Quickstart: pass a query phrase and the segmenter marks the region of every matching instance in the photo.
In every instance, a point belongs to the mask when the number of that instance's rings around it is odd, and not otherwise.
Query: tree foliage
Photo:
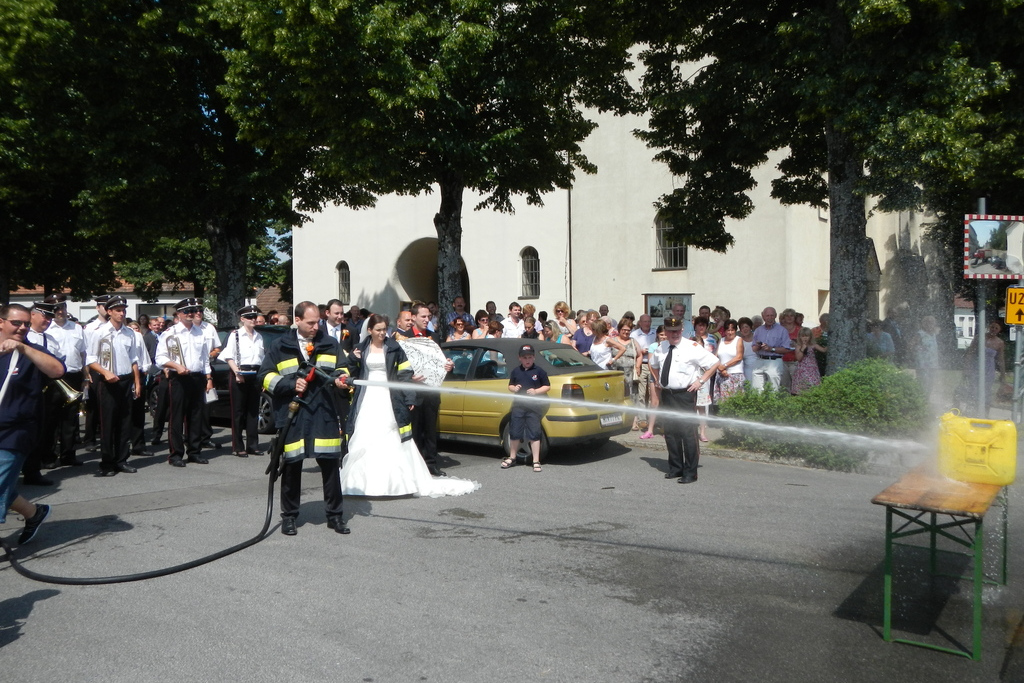
[[[602,107],[625,106],[628,37],[613,14],[617,3],[551,0],[510,3],[493,0],[465,0],[322,3],[305,0],[236,0],[225,14],[241,31],[247,46],[231,54],[228,92],[244,137],[259,147],[303,154],[307,173],[296,189],[300,208],[314,210],[331,201],[366,208],[382,193],[417,195],[439,190],[440,208],[434,222],[439,241],[438,296],[444,307],[458,294],[462,196],[467,187],[484,197],[477,207],[511,212],[513,196],[538,205],[545,193],[570,186],[577,170],[592,172],[594,167],[581,152],[580,143],[595,127],[579,106],[584,101]]]
[[[1006,37],[1019,35],[1020,3],[1000,0],[916,2],[896,0],[829,0],[825,2],[721,2],[717,0],[691,0],[670,4],[640,3],[638,14],[641,36],[650,46],[644,53],[644,102],[651,112],[650,128],[639,134],[685,183],[658,203],[681,243],[724,252],[734,240],[725,227],[725,218],[746,218],[752,208],[753,169],[765,163],[772,150],[787,150],[772,183],[772,196],[785,203],[801,203],[830,208],[834,353],[829,354],[833,370],[864,356],[861,324],[866,293],[865,197],[876,196],[883,210],[921,207],[928,200],[975,183],[990,160],[999,159],[1006,163],[996,175],[1012,177],[1019,165],[1017,134],[1012,127],[992,124],[1009,115],[1007,95],[1013,90],[1015,61],[1004,61]],[[1005,37],[986,40],[992,30]]]

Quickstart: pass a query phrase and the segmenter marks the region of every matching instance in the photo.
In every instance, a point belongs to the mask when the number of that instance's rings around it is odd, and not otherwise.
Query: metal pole
[[[985,366],[986,349],[985,338],[986,322],[985,317],[986,289],[984,280],[979,280],[977,288],[975,339],[978,343],[978,415],[982,418],[987,418],[987,412]],[[983,197],[978,199],[978,213],[982,215],[986,214],[986,201]]]
[[[1024,326],[1014,326],[1016,334],[1014,357],[1013,400],[1012,419],[1016,424],[1020,424],[1022,417],[1021,387],[1022,379],[1022,355],[1024,355]]]

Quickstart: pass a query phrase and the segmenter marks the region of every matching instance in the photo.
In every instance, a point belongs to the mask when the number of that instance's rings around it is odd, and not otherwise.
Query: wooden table
[[[986,583],[1005,585],[1007,580],[1007,522],[1005,489],[997,485],[952,481],[934,472],[925,465],[911,471],[872,499],[872,503],[886,507],[886,542],[884,576],[884,623],[883,636],[886,641],[912,644],[980,660],[981,654],[982,586]],[[937,539],[941,537],[967,548],[967,552],[941,550],[973,558],[972,575],[953,577],[973,580],[973,628],[972,649],[968,651],[892,637],[892,588],[893,546],[900,539],[926,533],[930,536],[930,572],[936,576]],[[984,516],[996,501],[1004,508],[1001,571],[996,579],[985,577],[983,562]],[[938,522],[938,515],[948,516],[950,521]],[[893,518],[899,518],[901,525],[893,529]]]

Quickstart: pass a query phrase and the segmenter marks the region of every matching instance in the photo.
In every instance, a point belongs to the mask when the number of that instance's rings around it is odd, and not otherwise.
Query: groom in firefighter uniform
[[[304,458],[315,458],[321,470],[328,527],[341,534],[349,534],[349,529],[342,519],[342,494],[339,468],[344,446],[339,427],[339,416],[335,404],[335,396],[341,393],[347,402],[348,359],[339,343],[325,333],[319,324],[319,307],[312,302],[304,301],[295,306],[295,332],[290,332],[277,339],[266,353],[259,372],[259,383],[272,395],[276,424],[282,430],[277,439],[284,438],[282,456],[284,463],[281,479],[281,498],[282,534],[295,535],[300,503],[301,475]],[[314,367],[330,375],[337,370],[342,374],[332,380],[310,371]],[[298,409],[294,419],[288,407],[298,396]]]

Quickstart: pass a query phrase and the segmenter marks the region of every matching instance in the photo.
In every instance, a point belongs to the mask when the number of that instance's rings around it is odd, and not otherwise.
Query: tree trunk
[[[448,312],[453,310],[454,298],[465,295],[461,290],[461,240],[462,234],[461,215],[463,203],[464,184],[461,176],[449,172],[439,181],[441,200],[440,208],[433,220],[438,239],[437,273],[439,317],[441,327]],[[442,333],[447,337],[447,330]]]
[[[828,174],[830,213],[830,303],[828,373],[833,373],[865,357],[865,325],[867,282],[867,258],[866,213],[864,199],[855,191],[863,173],[863,162],[855,156],[848,136],[829,125],[825,134],[828,151]]]
[[[205,229],[213,260],[217,302],[217,326],[228,326],[235,323],[237,310],[243,305],[246,295],[246,276],[249,242],[248,226],[244,222],[225,219],[211,219],[206,222]]]

